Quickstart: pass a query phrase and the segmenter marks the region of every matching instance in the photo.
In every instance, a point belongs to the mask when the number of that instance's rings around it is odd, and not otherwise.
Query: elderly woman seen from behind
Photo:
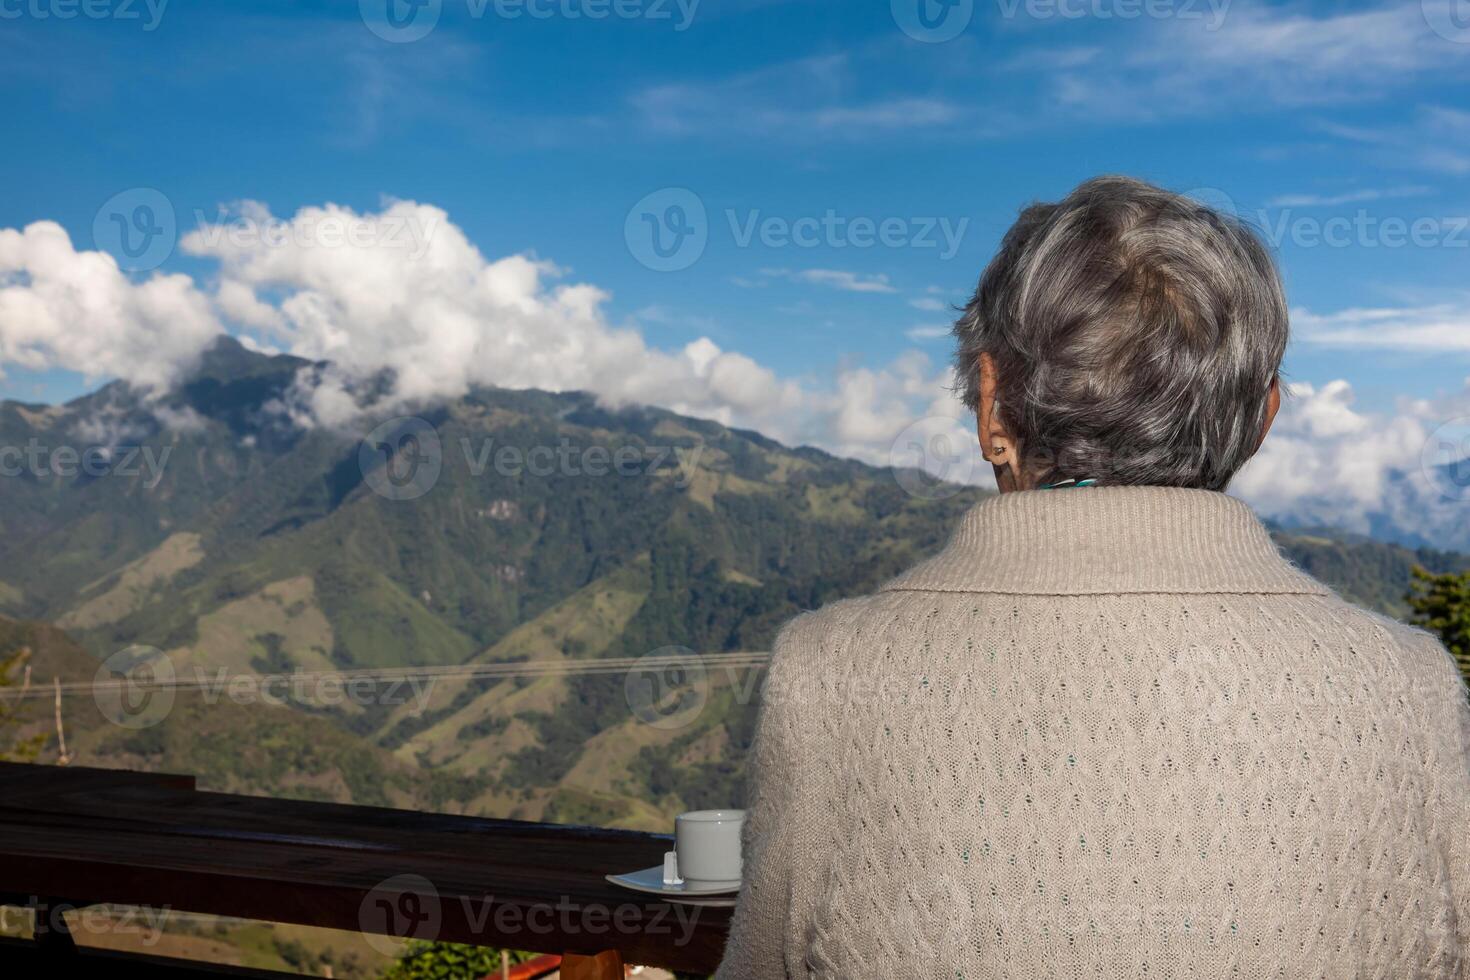
[[[1045,977],[1470,977],[1470,703],[1449,654],[1429,635],[1354,607],[1285,561],[1249,508],[1222,492],[1264,440],[1279,404],[1278,371],[1287,339],[1287,303],[1270,255],[1247,227],[1196,202],[1133,179],[1096,178],[1059,203],[1025,209],[956,326],[963,391],[1002,492],[968,513],[945,550],[869,596],[837,603],[789,623],[776,644],[751,763],[745,879],[720,980]]]

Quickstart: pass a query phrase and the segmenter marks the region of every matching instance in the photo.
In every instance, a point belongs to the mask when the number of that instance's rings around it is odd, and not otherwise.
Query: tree
[[[409,943],[395,964],[382,975],[381,980],[480,980],[485,977],[497,978],[500,974],[502,950],[456,943],[415,941]],[[511,965],[518,964],[532,958],[537,954],[509,951]]]
[[[1461,672],[1470,684],[1470,573],[1436,575],[1417,567],[1412,572],[1411,591],[1407,600],[1414,614],[1414,622],[1436,633],[1459,665]]]

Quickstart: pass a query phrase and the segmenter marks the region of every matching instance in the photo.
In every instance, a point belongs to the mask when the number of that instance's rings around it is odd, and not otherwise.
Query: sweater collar
[[[1283,559],[1265,528],[1245,504],[1220,492],[1160,487],[1095,487],[1073,493],[1030,491],[990,497],[967,513],[944,550],[885,585],[884,590],[970,592],[1044,595],[1142,593],[1210,594],[1227,593],[1330,594],[1330,590]]]

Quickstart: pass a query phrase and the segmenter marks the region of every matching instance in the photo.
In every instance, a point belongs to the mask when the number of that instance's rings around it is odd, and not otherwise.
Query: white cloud
[[[1324,133],[1365,148],[1372,159],[1381,166],[1399,168],[1408,165],[1427,171],[1456,175],[1470,174],[1470,113],[1439,106],[1421,106],[1400,124],[1377,127],[1359,126],[1329,121],[1318,125]]]
[[[109,254],[75,250],[66,231],[55,222],[41,221],[20,230],[0,228],[0,373],[8,364],[39,371],[61,369],[78,372],[91,381],[117,376],[147,390],[165,387],[192,363],[222,329],[208,302],[188,276],[156,274],[137,283],[128,277]]]
[[[159,403],[152,408],[151,413],[164,427],[172,431],[186,433],[203,431],[207,425],[207,420],[194,409],[188,405],[178,408]]]
[[[768,279],[785,279],[793,282],[819,285],[844,291],[862,293],[897,293],[886,274],[866,275],[847,270],[817,269],[794,270],[779,268],[760,269],[760,274]]]
[[[1353,308],[1322,315],[1300,308],[1292,310],[1291,319],[1296,338],[1300,341],[1324,346],[1371,350],[1388,350],[1423,353],[1470,353],[1470,309],[1447,304],[1433,306],[1404,308]]]
[[[721,329],[715,318],[705,315],[688,313],[672,309],[662,304],[654,303],[637,310],[633,315],[633,319],[639,324],[651,324],[712,332],[717,332]]]
[[[267,303],[261,302],[249,287],[237,280],[225,280],[219,284],[214,299],[221,313],[232,322],[261,331],[273,332],[284,328],[284,322],[279,310]]]
[[[1335,194],[1290,194],[1273,197],[1267,203],[1267,207],[1330,207],[1353,203],[1362,203],[1380,200],[1420,196],[1431,193],[1430,187],[1413,186],[1378,189],[1369,188]]]
[[[905,336],[910,340],[916,342],[933,340],[949,336],[952,329],[947,325],[920,325],[912,327],[905,331]]]
[[[259,203],[237,205],[228,226],[204,225],[183,236],[182,251],[218,263],[208,292],[186,274],[162,275],[134,282],[105,253],[75,250],[62,227],[43,221],[20,231],[0,228],[0,368],[65,369],[96,379],[118,377],[150,391],[164,388],[185,374],[228,323],[247,348],[331,363],[325,371],[305,373],[288,409],[300,424],[338,426],[355,421],[364,382],[390,379],[377,409],[429,403],[463,394],[475,385],[591,391],[608,404],[646,403],[765,432],[789,444],[811,444],[880,464],[887,463],[893,438],[914,420],[928,415],[963,416],[962,408],[948,392],[949,372],[915,351],[884,367],[844,366],[825,381],[787,377],[704,336],[674,351],[650,347],[636,328],[613,326],[605,314],[606,293],[590,284],[569,283],[555,263],[526,254],[487,260],[440,208],[399,200],[372,214],[330,205],[304,208],[288,219],[276,219]],[[892,292],[884,277],[805,269],[793,279],[860,292]],[[164,421],[186,428],[198,421],[180,416]],[[423,235],[393,233],[404,228],[424,230]]]
[[[1213,33],[1201,32],[1188,22],[1178,21],[1174,36],[1192,39],[1186,51],[1154,51],[1151,59],[1163,62],[1202,57],[1210,64],[1225,68],[1272,67],[1290,73],[1283,81],[1305,82],[1323,86],[1360,81],[1364,72],[1407,74],[1456,60],[1459,54],[1446,44],[1427,43],[1434,38],[1419,3],[1390,3],[1376,8],[1338,12],[1318,17],[1284,8],[1255,4],[1238,4]],[[1330,90],[1316,93],[1298,93],[1298,97],[1309,99],[1332,94]]]
[[[280,348],[272,344],[262,342],[247,334],[239,334],[235,337],[247,350],[269,356],[276,356],[284,353]]]
[[[609,404],[645,403],[760,431],[789,444],[809,444],[875,463],[908,462],[914,451],[956,477],[955,452],[930,453],[935,444],[972,451],[973,433],[951,391],[951,370],[915,350],[882,365],[845,364],[824,379],[787,377],[704,336],[674,351],[651,347],[637,329],[609,323],[604,291],[567,280],[565,269],[529,254],[488,260],[440,208],[400,200],[366,215],[329,205],[297,211],[280,239],[191,232],[183,249],[218,264],[208,294],[186,275],[158,276],[134,283],[104,254],[75,250],[60,227],[46,223],[0,232],[0,364],[63,368],[158,388],[177,378],[229,321],[247,346],[332,362],[321,376],[304,376],[292,407],[302,425],[342,425],[356,419],[363,381],[390,379],[377,409],[406,408],[461,395],[475,385],[591,391]],[[1410,528],[1438,511],[1420,501],[1408,506],[1401,474],[1414,472],[1429,433],[1443,420],[1470,414],[1470,392],[1434,402],[1405,400],[1392,414],[1358,410],[1347,381],[1295,386],[1275,431],[1233,489],[1267,514],[1368,529],[1375,515],[1388,513]],[[1442,351],[1470,350],[1464,310],[1442,306],[1315,313],[1297,309],[1292,318],[1302,342]],[[325,245],[306,231],[330,217],[373,224],[416,222],[434,230],[417,249],[370,238]],[[948,328],[924,323],[909,331],[913,340],[934,340]],[[963,478],[985,482],[985,470],[964,455]],[[197,420],[177,418],[169,423],[186,428]]]
[[[909,305],[916,309],[927,312],[940,312],[949,309],[949,306],[941,300],[933,296],[922,296],[910,300]]]
[[[1292,385],[1276,425],[1256,458],[1241,472],[1232,489],[1266,514],[1302,524],[1342,527],[1364,533],[1392,530],[1409,541],[1470,549],[1470,529],[1464,524],[1464,501],[1446,498],[1423,471],[1427,444],[1440,425],[1470,418],[1470,380],[1462,391],[1442,398],[1400,398],[1392,411],[1366,412],[1356,407],[1354,390],[1346,380]],[[1446,305],[1399,308],[1354,308],[1321,315],[1302,309],[1292,310],[1292,326],[1297,342],[1333,347],[1418,353],[1470,354],[1470,308]]]
[[[1379,100],[1387,88],[1410,85],[1429,72],[1460,74],[1465,70],[1464,48],[1433,33],[1419,2],[1384,4],[1371,8],[1314,15],[1297,7],[1236,2],[1214,30],[1199,18],[1162,18],[1136,43],[1112,48],[1100,56],[1090,48],[1073,69],[1059,68],[1056,50],[1047,63],[1016,59],[1013,68],[1046,71],[1056,99],[1078,111],[1115,118],[1159,118],[1223,109],[1338,104]],[[1434,7],[1454,0],[1423,0]]]
[[[810,269],[796,273],[796,278],[802,281],[823,285],[845,291],[864,293],[892,293],[897,291],[890,283],[887,276],[882,274],[865,276],[857,273],[842,270]]]
[[[302,424],[342,425],[360,411],[351,393],[362,382],[392,372],[386,403],[405,406],[459,396],[475,385],[591,391],[610,404],[646,403],[761,431],[790,444],[808,444],[884,464],[893,440],[912,420],[936,413],[958,419],[963,409],[947,390],[949,372],[915,351],[884,367],[845,366],[826,383],[786,378],[704,336],[673,352],[650,347],[635,328],[613,326],[604,313],[606,293],[588,284],[567,283],[565,270],[529,254],[487,259],[441,209],[400,200],[371,215],[331,205],[303,209],[287,220],[252,211],[252,219],[278,231],[269,237],[202,228],[184,237],[184,251],[218,261],[217,307],[256,347],[268,345],[333,366],[303,385],[292,408]],[[773,271],[794,280],[861,292],[891,292],[886,278],[831,270]],[[334,223],[340,227],[433,229],[412,247],[396,247],[381,234],[323,245],[318,230]]]
[[[1456,528],[1463,548],[1468,540],[1463,521],[1464,502],[1444,500],[1425,478],[1420,464],[1430,435],[1441,424],[1470,415],[1470,381],[1457,395],[1438,399],[1402,399],[1391,413],[1362,412],[1356,407],[1353,388],[1342,379],[1321,385],[1293,384],[1273,430],[1260,451],[1235,480],[1231,490],[1267,515],[1309,525],[1337,526],[1365,533],[1385,519],[1400,532],[1416,533],[1432,541],[1444,526]],[[1441,546],[1450,546],[1451,538],[1440,537]]]
[[[665,84],[642,88],[629,99],[637,120],[648,132],[668,136],[732,133],[770,135],[808,139],[814,137],[868,139],[877,135],[945,127],[972,114],[943,97],[906,94],[893,97],[868,98],[861,94],[866,53],[855,59],[847,53],[800,58],[709,82]]]

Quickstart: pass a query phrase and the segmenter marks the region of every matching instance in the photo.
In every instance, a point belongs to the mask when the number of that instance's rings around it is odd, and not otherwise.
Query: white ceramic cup
[[[742,872],[741,837],[745,816],[744,810],[706,810],[683,813],[676,817],[675,840],[679,874],[688,888],[739,888]]]

